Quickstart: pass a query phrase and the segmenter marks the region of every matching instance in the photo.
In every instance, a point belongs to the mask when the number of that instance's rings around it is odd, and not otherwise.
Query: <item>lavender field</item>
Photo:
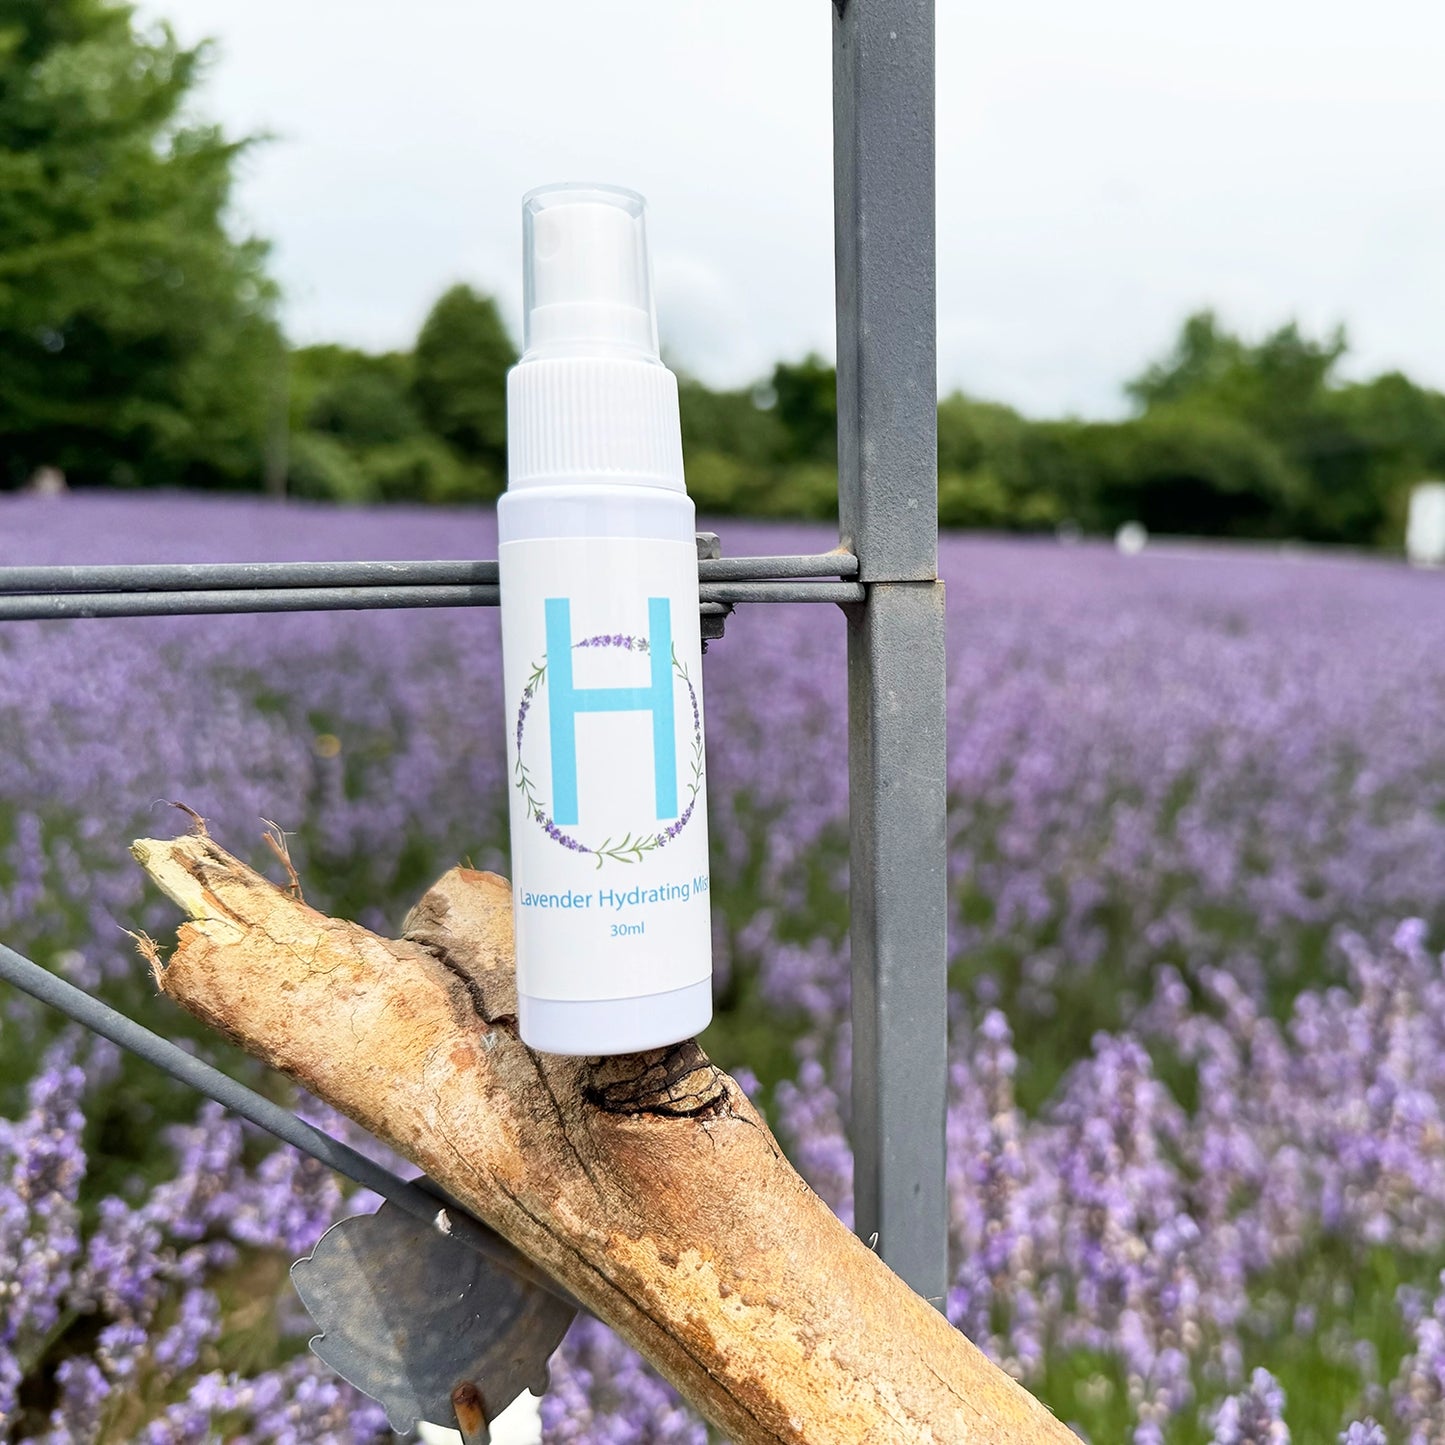
[[[1222,550],[1194,555],[958,537],[942,543],[950,610],[951,994],[949,1318],[1095,1443],[1445,1445],[1445,729],[1445,579],[1384,562]],[[219,841],[270,870],[259,819],[285,827],[310,902],[389,930],[431,879],[459,858],[504,870],[505,779],[496,615],[482,611],[4,624],[0,639],[0,938],[241,1072],[247,1066],[155,998],[124,929],[174,930],[173,910],[144,888],[126,844],[183,823],[159,800],[179,798],[205,815]],[[380,1413],[312,1362],[284,1267],[349,1207],[332,1179],[13,996],[0,997],[0,1442],[364,1442],[386,1438]],[[842,620],[834,608],[801,606],[740,612],[705,660],[719,1018],[705,1043],[755,1091],[796,1163],[835,1209],[849,1218],[846,771]],[[216,499],[78,498],[0,503],[0,562],[491,556],[495,529],[483,513],[341,512]],[[542,1420],[549,1445],[704,1445],[706,1430],[600,1325],[578,1324],[556,1362]],[[724,523],[727,553],[826,549],[825,528]]]

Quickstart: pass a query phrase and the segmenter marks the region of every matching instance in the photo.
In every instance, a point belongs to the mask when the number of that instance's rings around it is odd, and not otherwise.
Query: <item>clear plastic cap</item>
[[[568,183],[541,187],[528,192],[523,203],[524,307],[524,359],[574,355],[617,355],[660,360],[645,228],[645,201],[641,195],[621,187]]]

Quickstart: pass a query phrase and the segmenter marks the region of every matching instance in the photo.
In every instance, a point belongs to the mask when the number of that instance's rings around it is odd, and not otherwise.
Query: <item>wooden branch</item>
[[[174,1000],[390,1143],[548,1271],[654,1364],[711,1422],[738,1443],[970,1442],[974,1445],[1062,1445],[1076,1438],[857,1240],[799,1178],[740,1089],[693,1044],[594,1062],[534,1054],[516,1036],[510,889],[495,875],[454,868],[424,896],[395,942],[321,914],[248,869],[203,835],[134,844],[137,861],[188,916],[160,984]]]

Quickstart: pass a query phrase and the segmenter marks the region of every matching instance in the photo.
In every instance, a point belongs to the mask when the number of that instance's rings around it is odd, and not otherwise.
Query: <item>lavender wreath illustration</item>
[[[673,648],[672,670],[688,691],[692,717],[692,739],[687,803],[675,821],[662,831],[628,831],[619,840],[610,836],[592,845],[558,827],[538,794],[536,784],[525,762],[523,745],[527,720],[531,705],[546,682],[547,658],[533,664],[521,696],[515,724],[516,758],[514,785],[521,794],[527,815],[558,845],[573,852],[593,857],[599,870],[608,862],[634,864],[674,840],[691,821],[704,778],[703,736],[696,686]],[[601,634],[574,643],[574,650],[589,648],[616,648],[646,654],[650,651],[649,639],[621,634]]]

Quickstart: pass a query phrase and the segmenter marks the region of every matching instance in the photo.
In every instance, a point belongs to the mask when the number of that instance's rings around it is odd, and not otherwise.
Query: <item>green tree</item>
[[[79,482],[259,485],[267,429],[276,421],[282,348],[261,243],[233,238],[226,225],[234,167],[246,145],[188,118],[186,104],[206,61],[206,47],[183,48],[165,25],[140,32],[130,5],[102,0],[4,0],[0,5],[0,434],[5,458],[0,483],[15,484],[41,464],[58,465]]]
[[[499,489],[506,465],[506,374],[517,359],[516,348],[501,319],[494,301],[465,285],[453,286],[434,305],[419,333],[413,360],[413,396],[426,427],[449,443],[463,458],[486,469],[494,479],[494,489]]]
[[[424,428],[412,395],[412,363],[410,355],[395,352],[376,354],[329,343],[298,349],[291,356],[291,418],[293,429],[319,431],[360,447],[402,442],[423,433]]]
[[[1156,406],[1140,418],[1113,424],[1076,424],[1071,441],[1076,455],[1082,460],[1089,479],[1083,520],[1093,530],[1112,531],[1126,521],[1137,520],[1152,532],[1236,537],[1283,535],[1289,517],[1297,512],[1305,480],[1280,448],[1257,429],[1225,411],[1179,404]]]
[[[941,400],[938,411],[939,513],[943,525],[1005,529],[1030,529],[1054,525],[1077,512],[1077,503],[1054,465],[1040,427],[1005,405],[978,401],[956,392]]]
[[[836,369],[812,353],[797,363],[780,362],[775,366],[769,387],[778,419],[786,436],[786,461],[836,464],[837,414]]]
[[[414,396],[413,357],[405,353],[373,354],[338,345],[320,345],[297,350],[292,356],[290,485],[296,495],[350,503],[394,501],[455,502],[483,500],[496,494],[498,476],[485,466],[463,459],[449,443],[425,428]]]
[[[1362,454],[1372,475],[1372,534],[1365,539],[1398,545],[1404,531],[1409,492],[1421,480],[1445,476],[1445,394],[1422,387],[1396,371],[1367,381],[1341,387],[1332,394],[1331,405],[1342,433],[1350,439],[1357,467]]]
[[[728,456],[759,473],[776,465],[788,449],[789,439],[766,387],[716,391],[684,373],[679,375],[679,400],[683,440],[689,456],[697,452],[710,452]]]
[[[1387,442],[1377,426],[1369,400],[1362,402],[1336,381],[1338,365],[1348,349],[1345,334],[1339,327],[1322,339],[1311,338],[1292,321],[1252,344],[1222,329],[1213,313],[1204,312],[1188,318],[1169,357],[1150,367],[1126,389],[1149,417],[1163,408],[1247,427],[1278,450],[1297,474],[1298,485],[1261,495],[1250,530],[1267,534],[1284,532],[1323,541],[1365,543],[1385,540],[1407,469],[1400,464],[1409,438],[1393,434]],[[1203,529],[1213,532],[1235,531],[1242,517],[1236,508],[1231,516]],[[1201,525],[1212,521],[1206,509],[1193,512]]]
[[[1320,407],[1338,363],[1348,350],[1345,332],[1338,327],[1322,342],[1305,336],[1294,321],[1282,326],[1253,346],[1222,329],[1214,312],[1204,311],[1186,318],[1170,356],[1152,365],[1125,387],[1129,395],[1146,409],[1161,405],[1208,401],[1269,433],[1287,429]]]
[[[1194,399],[1204,393],[1216,393],[1238,371],[1248,366],[1246,349],[1240,340],[1222,329],[1214,312],[1205,310],[1185,319],[1171,351],[1164,359],[1152,363],[1136,378],[1125,384],[1126,394],[1144,409]]]
[[[759,394],[759,389],[713,390],[694,378],[679,374],[679,400],[688,489],[700,512],[766,516],[779,490],[778,461],[787,448],[787,438],[770,398]]]

